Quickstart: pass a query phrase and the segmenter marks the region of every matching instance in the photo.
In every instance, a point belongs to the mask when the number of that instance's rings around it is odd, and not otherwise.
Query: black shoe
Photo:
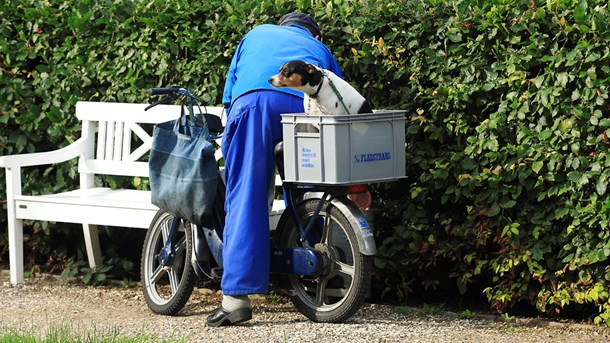
[[[244,308],[236,310],[232,312],[227,312],[221,305],[212,315],[208,316],[207,321],[207,326],[217,327],[220,326],[228,326],[236,324],[247,321],[252,319],[252,312],[250,308]]]

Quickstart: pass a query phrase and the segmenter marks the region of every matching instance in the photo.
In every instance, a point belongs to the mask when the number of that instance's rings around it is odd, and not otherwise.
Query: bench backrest
[[[82,122],[82,134],[89,145],[87,154],[81,157],[79,164],[79,173],[84,174],[96,174],[130,176],[148,177],[148,163],[146,158],[152,144],[152,128],[155,124],[179,118],[180,112],[180,105],[159,105],[146,111],[143,110],[149,104],[139,104],[100,102],[85,102],[81,101],[76,104],[76,115]],[[223,107],[201,106],[202,110],[222,117]]]

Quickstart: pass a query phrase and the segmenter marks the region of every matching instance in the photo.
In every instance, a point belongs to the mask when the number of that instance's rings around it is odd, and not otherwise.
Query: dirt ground
[[[127,287],[120,286],[88,287],[73,283],[62,282],[53,277],[40,277],[26,280],[25,284],[15,286],[8,283],[8,273],[4,270],[0,275],[0,337],[3,332],[33,332],[40,337],[48,336],[53,329],[59,326],[68,327],[73,331],[95,333],[113,332],[122,337],[133,337],[149,335],[157,340],[174,340],[188,342],[303,342],[307,341],[326,342],[506,342],[510,343],[527,342],[610,342],[610,328],[569,322],[556,322],[545,320],[525,318],[513,318],[507,321],[498,316],[480,315],[468,316],[447,312],[431,315],[414,308],[398,308],[386,305],[366,304],[352,319],[340,324],[325,324],[312,322],[296,311],[290,303],[279,297],[258,297],[253,301],[254,319],[242,325],[225,328],[209,328],[205,326],[206,317],[214,310],[221,297],[210,289],[197,288],[184,309],[178,316],[169,317],[156,315],[148,309],[138,285]]]

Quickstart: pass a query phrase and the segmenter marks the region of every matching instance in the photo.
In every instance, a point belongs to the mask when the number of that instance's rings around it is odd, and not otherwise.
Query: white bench
[[[82,136],[72,144],[54,151],[6,156],[0,156],[0,167],[6,168],[7,196],[7,214],[9,241],[10,281],[14,284],[23,283],[23,220],[38,220],[82,224],[89,264],[92,269],[99,265],[102,261],[97,229],[98,225],[138,228],[147,229],[158,208],[151,204],[150,191],[96,187],[95,175],[108,175],[138,177],[148,177],[148,163],[145,158],[151,147],[152,125],[177,118],[180,113],[179,105],[159,105],[145,112],[146,104],[136,104],[100,102],[77,102],[76,107],[76,116],[82,123]],[[58,164],[78,157],[78,171],[80,175],[80,188],[56,194],[38,195],[22,195],[21,175],[23,167]],[[274,201],[270,216],[270,224],[273,229],[283,210],[283,201]],[[224,108],[207,106],[208,113],[222,115]],[[222,154],[219,148],[216,152],[216,158],[220,159]]]

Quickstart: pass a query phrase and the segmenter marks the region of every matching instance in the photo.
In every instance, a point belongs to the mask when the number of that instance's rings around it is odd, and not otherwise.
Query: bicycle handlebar
[[[160,88],[150,88],[147,92],[150,96],[161,95],[165,95],[165,97],[146,107],[145,111],[160,104],[167,104],[172,102],[179,98],[182,95],[186,96],[189,100],[189,106],[191,106],[196,103],[197,103],[197,99],[189,92],[185,89],[179,86],[170,86],[172,87]]]
[[[182,87],[176,86],[170,86],[172,87],[162,88],[152,88],[148,90],[148,94],[152,96],[155,95],[163,95],[174,94],[178,93],[181,88]]]

